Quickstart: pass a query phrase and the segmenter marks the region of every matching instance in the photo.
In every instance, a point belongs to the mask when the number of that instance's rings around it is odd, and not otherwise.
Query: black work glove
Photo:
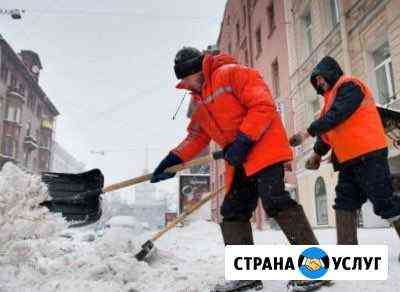
[[[254,143],[249,137],[244,134],[240,132],[235,140],[235,141],[224,149],[224,157],[227,162],[231,165],[235,167],[242,165],[245,162],[247,155]]]
[[[175,165],[179,164],[183,162],[177,155],[171,152],[159,163],[159,164],[155,170],[154,169],[153,175],[151,179],[151,183],[157,183],[157,182],[171,178],[175,176],[175,173],[164,172],[164,170]]]

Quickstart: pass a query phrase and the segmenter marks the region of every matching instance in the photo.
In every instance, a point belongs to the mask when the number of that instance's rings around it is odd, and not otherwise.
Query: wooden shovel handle
[[[192,167],[206,164],[215,159],[215,160],[223,158],[223,154],[222,151],[218,151],[211,154],[201,157],[197,159],[173,166],[165,170],[165,172],[170,172],[174,173]],[[103,193],[111,192],[117,190],[140,183],[151,180],[153,174],[151,173],[145,175],[134,178],[110,185],[102,189]]]
[[[154,241],[158,239],[164,234],[181,222],[188,216],[198,209],[224,189],[224,187],[221,188],[211,193],[204,197],[198,202],[190,208],[182,213],[182,214],[167,225],[164,229],[160,231],[155,235],[153,237],[151,240]]]

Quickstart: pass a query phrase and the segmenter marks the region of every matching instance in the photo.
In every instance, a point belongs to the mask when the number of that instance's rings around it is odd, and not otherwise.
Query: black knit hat
[[[203,54],[197,49],[192,47],[184,47],[178,51],[175,57],[175,61],[174,70],[177,78],[180,79],[184,78],[190,75],[201,71],[202,69]]]

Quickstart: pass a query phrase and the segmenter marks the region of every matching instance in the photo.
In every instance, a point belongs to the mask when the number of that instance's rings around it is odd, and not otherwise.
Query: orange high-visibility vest
[[[376,107],[372,92],[364,82],[352,76],[343,75],[336,83],[331,90],[327,91],[324,95],[325,104],[321,112],[321,117],[326,114],[331,107],[338,91],[342,84],[351,81],[360,87],[364,95],[363,101],[357,110],[346,120],[331,130],[320,136],[326,143],[330,145],[339,162],[342,163],[374,151],[388,147],[384,130],[380,116]]]

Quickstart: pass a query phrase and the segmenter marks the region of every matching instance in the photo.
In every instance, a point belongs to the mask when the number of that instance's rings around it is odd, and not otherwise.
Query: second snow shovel
[[[104,179],[103,175],[99,169],[92,169],[90,171],[78,174],[56,173],[48,172],[42,173],[42,180],[47,186],[51,200],[40,203],[45,206],[53,212],[60,212],[68,221],[78,221],[83,220],[91,223],[97,221],[101,215],[101,194],[114,191],[143,182],[151,180],[152,175],[151,173],[117,183],[104,187]],[[176,165],[165,170],[168,172],[177,172],[192,167],[206,164],[213,159],[217,160],[223,158],[223,151],[218,151],[213,153],[188,162]]]
[[[150,255],[154,249],[154,242],[158,239],[164,234],[181,222],[188,216],[198,209],[214,197],[224,189],[223,187],[210,193],[203,198],[198,202],[192,206],[192,207],[185,211],[178,217],[170,223],[164,229],[160,231],[142,245],[142,249],[134,256],[138,261],[142,261],[146,259]]]

